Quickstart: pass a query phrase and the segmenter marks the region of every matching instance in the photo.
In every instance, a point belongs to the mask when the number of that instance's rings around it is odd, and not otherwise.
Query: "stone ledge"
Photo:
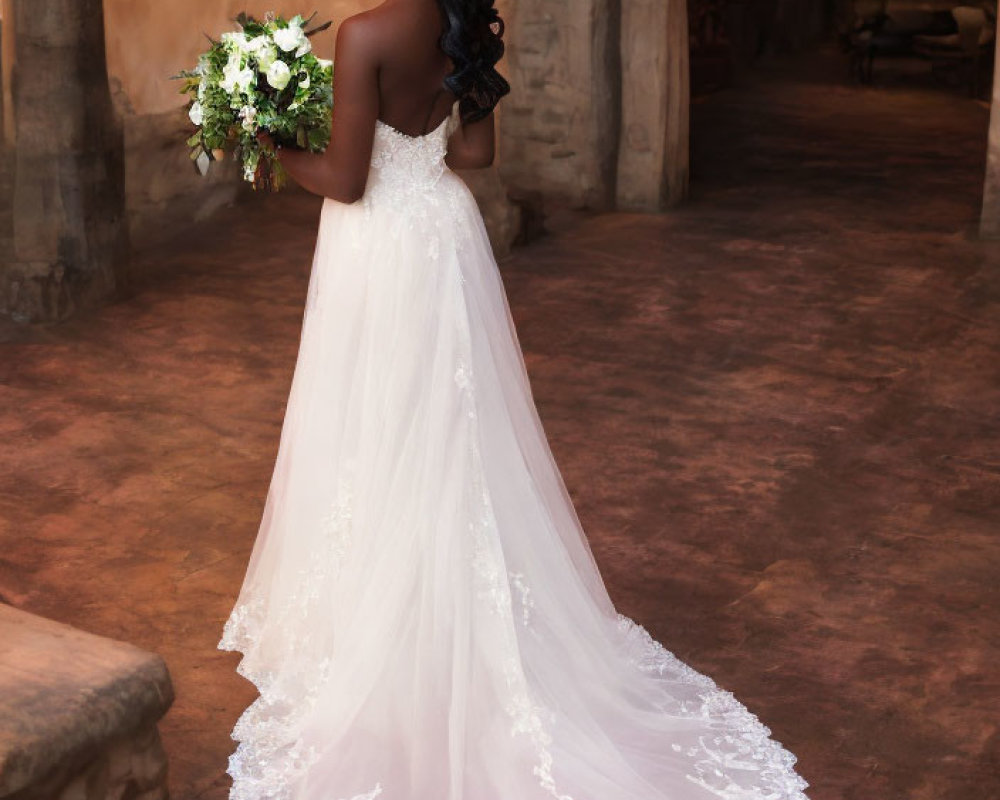
[[[92,771],[94,764],[120,762],[124,742],[131,761],[153,760],[139,781],[155,792],[154,785],[163,783],[165,763],[154,726],[173,702],[173,689],[167,669],[161,657],[127,644],[91,634],[0,604],[0,798],[24,798],[37,796],[32,787],[46,786],[46,796],[62,796],[61,785]]]

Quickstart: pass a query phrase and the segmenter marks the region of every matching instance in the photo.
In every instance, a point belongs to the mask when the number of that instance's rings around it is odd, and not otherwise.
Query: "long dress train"
[[[793,771],[794,757],[730,694],[673,656],[632,620],[615,612],[539,422],[503,286],[476,203],[463,182],[443,164],[447,140],[457,122],[454,115],[426,136],[412,137],[378,122],[367,193],[358,204],[323,203],[297,361],[273,476],[246,578],[218,647],[243,653],[238,670],[258,687],[261,696],[243,714],[232,733],[239,745],[229,760],[233,800],[630,800],[804,800],[806,783]]]

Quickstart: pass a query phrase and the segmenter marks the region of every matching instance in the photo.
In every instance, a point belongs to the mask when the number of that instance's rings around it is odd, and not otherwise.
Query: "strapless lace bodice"
[[[376,125],[372,156],[365,201],[370,204],[388,203],[394,206],[406,207],[434,195],[437,191],[439,182],[448,169],[444,162],[447,151],[447,142],[457,123],[456,117],[453,113],[434,130],[422,136],[410,136],[379,120]]]

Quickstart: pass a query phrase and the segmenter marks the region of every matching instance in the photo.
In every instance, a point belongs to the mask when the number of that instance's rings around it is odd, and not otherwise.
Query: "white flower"
[[[278,56],[277,50],[270,42],[266,47],[261,49],[256,52],[255,56],[258,66],[260,72],[266,73]]]
[[[255,54],[270,46],[271,40],[269,36],[265,34],[261,34],[248,41],[246,49],[250,54]]]
[[[252,150],[244,155],[243,164],[243,171],[245,180],[251,182],[255,182],[256,172],[260,162],[260,152],[257,150]]]
[[[238,73],[236,83],[237,85],[242,91],[247,92],[254,84],[256,80],[256,73],[251,68],[245,68]]]
[[[274,42],[282,51],[289,52],[299,49],[304,43],[308,44],[308,40],[302,28],[296,25],[290,25],[286,28],[281,28],[276,30],[273,35]]]
[[[304,69],[299,72],[298,77],[298,89],[307,89],[310,87],[311,83],[308,71]]]
[[[223,33],[221,37],[221,42],[225,45],[227,50],[239,54],[243,54],[247,52],[248,46],[248,41],[246,35],[241,31],[231,32]]]
[[[256,78],[256,73],[251,68],[242,68],[239,61],[230,59],[223,71],[223,79],[219,81],[219,86],[229,94],[233,94],[238,90],[242,92],[247,92],[254,83]]]
[[[270,36],[266,34],[261,34],[249,41],[247,45],[247,53],[256,59],[259,68],[261,72],[265,72],[277,56],[277,53],[272,40]]]
[[[201,126],[204,120],[204,108],[200,102],[195,102],[189,110],[189,117],[192,123],[197,126]]]
[[[291,77],[291,73],[287,65],[282,60],[276,60],[269,68],[266,75],[267,81],[272,87],[280,91],[286,87],[289,82]]]
[[[317,57],[317,62],[323,69],[327,69],[333,67],[333,61]]]
[[[234,93],[236,82],[236,77],[241,68],[240,60],[238,56],[231,56],[223,69],[223,77],[219,82],[219,87],[229,94]]]
[[[295,53],[296,58],[300,58],[311,51],[312,47],[310,40],[304,35],[299,46]]]
[[[243,120],[242,125],[243,129],[249,132],[253,132],[256,126],[255,122],[257,114],[257,109],[251,105],[246,105],[242,107],[239,117]]]

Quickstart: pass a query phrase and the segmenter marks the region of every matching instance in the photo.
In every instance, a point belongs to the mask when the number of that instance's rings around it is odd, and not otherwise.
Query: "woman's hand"
[[[280,169],[308,191],[320,194],[323,180],[325,176],[325,161],[322,153],[313,153],[295,148],[285,148],[275,143],[271,135],[264,130],[257,133],[257,139],[263,151],[271,156],[275,161],[280,163]]]

